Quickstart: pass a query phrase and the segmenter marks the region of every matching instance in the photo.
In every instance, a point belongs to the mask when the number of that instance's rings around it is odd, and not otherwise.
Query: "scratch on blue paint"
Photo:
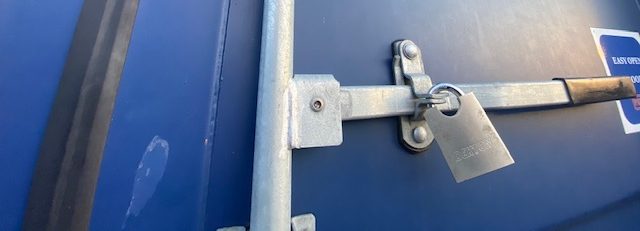
[[[170,147],[167,141],[158,136],[154,136],[153,138],[146,148],[146,149],[139,162],[135,177],[130,203],[128,208],[121,228],[124,229],[130,217],[134,217],[138,216],[154,193],[158,184],[163,176],[169,155]]]

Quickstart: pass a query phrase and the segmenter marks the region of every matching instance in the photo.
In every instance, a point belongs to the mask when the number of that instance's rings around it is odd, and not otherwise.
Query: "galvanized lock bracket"
[[[298,74],[294,76],[289,92],[291,100],[290,115],[290,135],[289,139],[291,147],[295,149],[328,146],[336,146],[342,144],[342,114],[350,114],[354,106],[352,102],[354,95],[366,95],[352,87],[347,87],[342,92],[339,84],[332,75],[312,74]],[[405,103],[413,104],[415,108],[412,116],[399,116],[400,126],[399,132],[401,140],[405,147],[413,153],[425,152],[433,142],[434,138],[425,120],[421,116],[421,112],[426,109],[424,102],[418,100],[426,97],[432,85],[431,78],[425,74],[420,50],[411,40],[403,40],[394,43],[394,49],[393,68],[396,85],[409,86],[415,100],[411,100]],[[365,91],[373,91],[384,93],[384,90],[377,91],[366,87],[361,88]],[[343,108],[346,113],[342,112]]]
[[[295,75],[289,91],[291,100],[290,105],[290,135],[289,140],[291,147],[295,149],[316,147],[335,146],[342,144],[342,121],[340,103],[340,83],[336,81],[332,75]]]

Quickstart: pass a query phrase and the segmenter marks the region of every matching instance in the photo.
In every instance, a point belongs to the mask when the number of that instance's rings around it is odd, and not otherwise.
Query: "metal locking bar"
[[[563,80],[554,80],[539,82],[502,82],[479,84],[455,84],[466,92],[474,92],[485,110],[496,110],[526,108],[560,105],[576,105],[583,104],[587,102],[573,102]],[[410,115],[415,111],[413,100],[415,100],[410,86],[345,86],[340,88],[341,98],[342,117],[344,121]],[[633,97],[631,77],[621,76],[619,77],[602,77],[588,78],[588,81],[606,80],[621,85],[620,91],[615,90],[611,92],[621,92],[612,98],[596,100],[592,103],[629,98]],[[450,96],[447,104],[436,105],[441,111],[450,111],[457,110],[457,102]]]
[[[494,83],[478,84],[455,84],[466,92],[474,92],[483,106],[487,110],[511,109],[563,105],[569,105],[571,101],[562,81],[558,80],[540,82]],[[342,120],[346,121],[387,117],[413,115],[415,108],[415,97],[410,86],[346,86],[340,88]],[[453,96],[449,96],[447,104],[440,104],[436,106],[443,111],[449,111],[456,110],[458,106]]]
[[[425,72],[422,58],[421,51],[416,44],[409,40],[402,40],[393,43],[393,69],[395,85],[406,85],[411,86],[411,92],[414,99],[412,103],[413,113],[412,117],[404,116],[399,117],[399,129],[400,139],[405,148],[414,153],[422,152],[428,149],[433,142],[434,136],[428,127],[426,120],[419,118],[419,114],[424,113],[424,105],[421,99],[427,99],[429,96],[429,90],[433,85],[430,77]]]

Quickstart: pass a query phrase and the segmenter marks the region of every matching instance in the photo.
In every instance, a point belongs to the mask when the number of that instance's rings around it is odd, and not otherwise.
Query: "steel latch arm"
[[[485,110],[495,110],[567,105],[567,106],[631,98],[635,97],[636,93],[630,77],[597,77],[593,78],[567,78],[543,82],[514,82],[478,84],[456,84],[466,92],[474,92]],[[408,116],[414,113],[414,103],[415,99],[410,86],[346,86],[340,88],[342,121],[388,117],[393,116]],[[452,111],[458,109],[458,103],[452,95],[447,99],[448,103],[436,105],[441,111]]]

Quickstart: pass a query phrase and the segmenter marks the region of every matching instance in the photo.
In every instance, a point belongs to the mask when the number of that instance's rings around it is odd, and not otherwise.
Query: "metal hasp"
[[[421,52],[417,45],[409,40],[396,41],[393,45],[393,71],[396,85],[407,85],[411,86],[413,96],[417,99],[422,98],[426,98],[429,90],[432,86],[432,82],[429,76],[425,74],[424,65],[423,65]],[[420,117],[425,107],[420,108],[421,106],[419,102],[415,102],[414,116],[403,116],[399,117],[399,121],[400,125],[399,129],[400,139],[403,145],[409,150],[415,153],[423,152],[429,148],[433,141],[434,137],[425,120]]]

